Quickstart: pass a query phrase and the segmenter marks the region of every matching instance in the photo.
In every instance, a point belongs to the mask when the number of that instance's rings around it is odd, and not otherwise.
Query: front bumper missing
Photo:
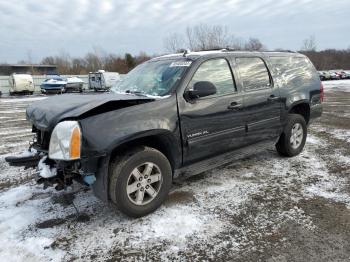
[[[29,155],[21,156],[23,155],[15,156],[11,156],[5,157],[5,161],[11,166],[15,166],[17,167],[22,166],[26,169],[30,168],[34,168],[37,167],[39,162],[42,157],[40,154],[31,154],[33,155]]]
[[[5,158],[5,160],[10,166],[14,166],[18,167],[22,166],[26,169],[31,168],[36,169],[35,175],[35,179],[38,184],[43,184],[44,188],[53,187],[57,190],[62,190],[71,185],[74,180],[82,184],[90,186],[96,181],[95,173],[84,173],[81,167],[80,161],[55,161],[48,158],[46,153],[42,152],[32,152],[30,148],[27,152],[31,152],[31,154],[28,153],[24,154],[23,153],[17,156],[10,156]]]

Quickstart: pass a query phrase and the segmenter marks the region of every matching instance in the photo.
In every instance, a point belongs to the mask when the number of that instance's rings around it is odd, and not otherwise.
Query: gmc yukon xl
[[[32,126],[34,139],[26,155],[10,157],[6,159],[11,165],[31,167],[37,167],[37,181],[45,186],[53,186],[61,190],[76,180],[91,186],[95,195],[105,201],[111,202],[124,213],[133,217],[143,216],[157,209],[166,198],[175,178],[196,174],[241,158],[248,154],[274,146],[279,154],[289,158],[300,153],[304,147],[308,125],[322,114],[323,88],[317,72],[311,62],[302,54],[291,52],[240,52],[223,49],[214,51],[187,52],[154,58],[138,66],[130,72],[107,94],[76,94],[56,96],[34,103],[27,108],[26,115]]]

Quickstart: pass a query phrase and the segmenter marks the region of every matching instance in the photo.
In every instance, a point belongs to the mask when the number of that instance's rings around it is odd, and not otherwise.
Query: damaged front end
[[[62,190],[71,185],[74,180],[87,185],[92,185],[96,179],[93,173],[86,175],[81,168],[80,154],[81,148],[81,132],[79,124],[77,121],[63,121],[56,125],[56,126],[52,132],[42,131],[33,126],[33,130],[34,136],[33,140],[30,144],[29,149],[16,156],[11,156],[4,158],[9,165],[14,166],[23,166],[25,169],[32,168],[36,170],[35,175],[36,180],[39,184],[43,184],[44,188],[53,187],[57,190]]]

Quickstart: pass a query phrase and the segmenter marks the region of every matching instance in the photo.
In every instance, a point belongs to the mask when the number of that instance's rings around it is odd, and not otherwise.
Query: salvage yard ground
[[[350,80],[325,82],[324,116],[310,127],[306,147],[302,154],[293,158],[280,158],[274,150],[262,155],[255,155],[248,158],[176,183],[166,203],[156,212],[146,217],[138,219],[128,218],[96,199],[88,188],[78,185],[61,192],[56,192],[52,189],[44,190],[34,182],[31,171],[7,166],[3,158],[14,152],[20,152],[25,149],[31,136],[30,127],[25,120],[25,107],[41,97],[0,98],[0,261],[117,261],[121,260],[138,261],[170,260],[187,261],[349,261],[350,255]]]

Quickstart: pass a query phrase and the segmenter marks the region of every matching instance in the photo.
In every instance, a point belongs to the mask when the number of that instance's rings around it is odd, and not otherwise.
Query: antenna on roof
[[[189,49],[185,49],[183,52],[183,57],[187,57],[185,56],[191,52]]]

